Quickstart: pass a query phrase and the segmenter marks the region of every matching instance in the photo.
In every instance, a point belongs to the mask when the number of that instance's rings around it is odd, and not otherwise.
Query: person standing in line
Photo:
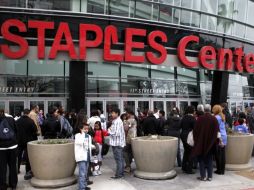
[[[153,113],[153,111],[149,110],[147,114],[147,116],[144,120],[143,123],[142,127],[143,126],[144,135],[146,136],[151,135],[158,135],[160,131],[158,129],[158,121],[155,117]]]
[[[109,128],[108,131],[110,139],[109,143],[112,148],[116,165],[116,171],[115,176],[111,177],[113,179],[119,179],[124,177],[124,164],[123,149],[126,143],[125,140],[125,134],[124,130],[123,123],[119,116],[120,116],[120,110],[117,108],[113,108],[111,113],[113,121],[112,120],[112,124]]]
[[[212,180],[213,168],[213,156],[217,142],[217,138],[219,131],[219,125],[217,120],[216,117],[211,114],[211,107],[208,103],[204,107],[205,114],[200,116],[197,120],[194,128],[193,131],[194,147],[193,147],[191,156],[193,157],[197,157],[199,163],[200,175],[201,176],[196,179],[203,181],[210,181]]]
[[[126,146],[124,147],[124,151],[125,167],[124,171],[128,173],[132,172],[131,171],[131,165],[133,157],[132,147],[131,143],[131,139],[137,137],[137,123],[134,112],[132,111],[128,111],[127,115],[128,120],[127,121],[128,125],[128,129],[126,131]]]
[[[20,171],[20,167],[22,158],[22,154],[24,151],[24,156],[26,165],[25,170],[26,168],[26,173],[24,177],[25,180],[28,180],[32,178],[32,173],[30,164],[28,156],[27,147],[27,143],[31,141],[37,140],[37,131],[36,126],[34,122],[31,118],[28,117],[29,111],[30,110],[26,109],[25,108],[23,116],[21,116],[21,118],[16,121],[17,129],[18,149],[18,171]]]
[[[6,117],[3,109],[0,109],[0,189],[3,190],[7,190],[8,185],[12,190],[15,190],[17,185],[18,180],[17,173],[17,168],[16,163],[17,165],[17,149],[18,145],[16,137],[17,131],[15,120],[11,117]],[[7,186],[6,182],[7,168],[7,164],[9,167],[9,183]]]
[[[41,130],[41,128],[39,124],[39,119],[38,115],[39,111],[39,106],[37,105],[33,105],[30,112],[28,116],[33,120],[37,128],[37,134],[38,136],[42,135]]]
[[[80,133],[77,133],[75,136],[75,159],[77,163],[79,170],[79,178],[78,182],[79,190],[90,190],[89,186],[88,188],[87,185],[87,177],[90,159],[92,154],[91,155],[92,145],[92,141],[91,137],[88,133],[89,129],[89,125],[85,123],[83,125],[79,125]]]
[[[87,123],[89,124],[90,128],[94,130],[94,125],[96,121],[100,121],[101,123],[101,120],[99,116],[99,114],[97,110],[93,110],[91,113],[91,117],[88,119]]]
[[[102,130],[107,130],[107,126],[106,121],[107,123],[106,118],[105,114],[104,116],[103,110],[101,110],[99,109],[98,111],[100,119],[101,119],[101,124]]]
[[[192,160],[191,155],[192,147],[187,143],[187,139],[189,132],[191,132],[194,128],[196,122],[196,118],[194,116],[195,110],[193,106],[188,106],[185,111],[185,114],[182,119],[180,123],[181,132],[180,136],[183,144],[184,150],[183,158],[182,163],[182,171],[188,174],[192,174],[196,173],[193,171],[193,158]]]
[[[220,134],[220,143],[217,145],[216,150],[216,156],[215,154],[216,161],[216,165],[217,169],[215,172],[215,173],[220,175],[224,175],[225,169],[225,147],[227,143],[227,137],[225,125],[225,120],[226,122],[225,116],[222,111],[222,107],[219,105],[214,105],[212,111],[216,118],[219,124]]]
[[[158,126],[159,135],[167,135],[165,134],[164,133],[164,129],[166,121],[165,116],[165,111],[161,110],[159,111]]]

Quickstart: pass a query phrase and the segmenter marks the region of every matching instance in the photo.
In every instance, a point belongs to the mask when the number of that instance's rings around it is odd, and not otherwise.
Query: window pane
[[[253,20],[254,16],[254,10],[253,12],[254,8],[254,2],[252,1],[248,1],[248,16],[247,14],[248,18],[247,23],[253,25],[254,25],[254,18]]]
[[[254,28],[249,27],[245,28],[247,29],[246,32],[246,38],[251,39],[249,40],[254,40]]]
[[[192,12],[192,19],[191,26],[195,27],[199,27],[200,25],[200,15],[201,14],[197,13]]]
[[[26,60],[2,60],[0,66],[0,74],[5,74],[22,75],[26,75],[27,69],[27,64]]]
[[[173,8],[172,8],[169,6],[164,5],[160,5],[160,21],[169,22],[167,23],[172,23]]]
[[[223,16],[228,18],[232,18],[233,17],[234,7],[234,1],[232,0],[219,0],[218,3],[218,15]]]
[[[150,21],[151,17],[152,7],[151,5],[152,5],[151,3],[143,2],[138,2],[137,0],[136,5],[136,13],[135,17],[138,18],[149,19]]]
[[[201,0],[182,0],[182,7],[189,8],[196,10],[200,10],[201,4]]]
[[[105,0],[87,0],[87,12],[92,13],[104,14],[105,10],[104,12],[105,4]]]
[[[201,17],[201,25],[200,27],[204,29],[211,30],[216,30],[217,20],[217,18],[215,17],[213,17],[205,15],[202,14]]]
[[[63,61],[59,61],[41,60],[29,60],[28,71],[28,75],[45,76],[64,76],[64,66]]]
[[[184,25],[188,25],[189,26],[190,25],[191,13],[190,11],[182,10],[181,13],[181,23],[180,24]]]
[[[0,6],[15,7],[26,7],[26,0],[1,0],[0,2]]]
[[[205,12],[216,14],[217,14],[217,0],[202,0],[202,5],[201,10]]]
[[[107,93],[111,95],[109,96],[119,96],[118,94],[116,95],[114,94],[119,93],[120,89],[119,88],[119,79],[100,78],[88,78],[88,93],[97,93],[95,94],[103,93]],[[103,96],[105,96],[105,94],[100,95]]]
[[[234,23],[234,35],[241,37],[244,37],[245,35],[245,25]]]
[[[88,62],[88,76],[91,77],[119,77],[119,63],[107,62]]]
[[[155,65],[151,65],[151,78],[154,79],[166,79],[164,80],[170,79],[174,79],[174,67],[170,67]]]
[[[174,5],[174,0],[159,0],[160,3],[169,4],[170,5]]]
[[[246,18],[247,2],[247,0],[235,0],[235,7],[233,13],[233,18],[240,21],[244,22]]]
[[[74,11],[80,11],[80,0],[50,0],[52,1],[44,0],[28,0],[28,8],[42,9],[53,10],[57,10]]]
[[[226,19],[218,18],[217,29],[218,32],[221,32],[227,34],[232,34],[232,28],[233,22],[230,20]]]
[[[109,5],[107,6],[109,7],[108,14],[110,15],[114,15],[128,17],[129,15],[129,2],[130,4],[129,0],[124,0],[126,1],[108,1]]]
[[[181,9],[173,9],[173,23],[178,24],[179,24],[180,10]]]

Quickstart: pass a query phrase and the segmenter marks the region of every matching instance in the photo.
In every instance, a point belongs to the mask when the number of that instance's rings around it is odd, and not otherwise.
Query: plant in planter
[[[249,133],[245,134],[236,132],[229,128],[227,130],[228,137],[226,149],[226,169],[229,170],[242,170],[251,168],[252,166],[250,162],[251,157],[253,148],[254,139],[254,135]]]
[[[74,153],[74,141],[69,139],[50,139],[46,140],[34,141],[28,143],[28,154],[31,166],[34,176],[31,180],[31,184],[36,187],[53,188],[61,187],[70,185],[76,182],[76,177],[74,176],[74,172],[76,165]]]

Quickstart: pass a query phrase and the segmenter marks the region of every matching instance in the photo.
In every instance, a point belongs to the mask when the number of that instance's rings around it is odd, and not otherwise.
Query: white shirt
[[[116,119],[112,121],[112,125],[111,126],[108,130],[109,136],[110,134],[110,139],[109,144],[112,146],[117,146],[124,147],[126,145],[125,134],[122,120],[121,120],[120,117],[117,118]]]
[[[84,161],[88,161],[88,151],[89,149],[90,159],[92,154],[91,155],[92,144],[91,137],[89,134],[87,139],[86,137],[85,139],[85,133],[77,133],[75,136],[75,158],[76,162]]]

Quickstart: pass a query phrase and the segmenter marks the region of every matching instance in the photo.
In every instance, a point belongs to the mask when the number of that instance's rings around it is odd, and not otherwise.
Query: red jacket
[[[108,132],[104,130],[95,130],[94,139],[97,143],[102,144],[103,144],[103,138],[106,136],[108,136]]]

